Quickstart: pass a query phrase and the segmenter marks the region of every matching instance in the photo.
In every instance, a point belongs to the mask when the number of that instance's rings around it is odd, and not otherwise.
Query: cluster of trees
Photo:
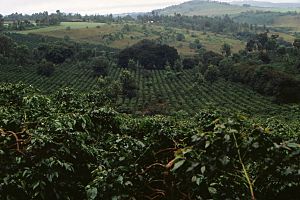
[[[9,37],[0,33],[0,64],[4,64],[3,65],[14,63],[14,64],[23,65],[30,62],[32,58],[32,56],[28,47],[24,45],[19,45],[16,43]]]
[[[1,33],[4,29],[4,19],[2,15],[0,13],[0,31]]]
[[[128,67],[128,64],[130,60],[135,60],[133,61],[137,62],[146,69],[164,69],[167,64],[174,66],[175,62],[179,57],[178,53],[176,49],[167,45],[162,45],[150,40],[143,40],[138,43],[121,51],[119,54],[118,63],[119,66],[124,67]]]
[[[256,34],[246,43],[245,50],[232,54],[230,45],[225,43],[221,47],[222,55],[212,51],[207,51],[203,48],[201,48],[198,55],[185,61],[185,65],[191,65],[195,70],[195,83],[201,83],[204,81],[214,82],[220,78],[224,78],[231,81],[238,82],[251,86],[255,90],[265,95],[273,96],[276,102],[291,103],[295,103],[300,102],[300,82],[295,75],[300,74],[299,53],[300,43],[299,39],[295,39],[292,47],[283,45],[282,41],[278,39],[278,35],[271,35],[266,32],[264,33]]]
[[[56,13],[52,13],[50,14],[46,11],[44,12],[34,13],[30,15],[26,14],[18,13],[13,13],[4,17],[5,21],[33,21],[37,23],[39,25],[55,25],[62,21],[67,21],[71,22],[78,21],[90,21],[104,23],[121,22],[125,22],[132,21],[135,19],[128,15],[123,17],[117,16],[116,17],[111,14],[109,15],[82,15],[78,13],[75,14],[71,13],[66,13],[62,12],[59,10],[57,10]]]
[[[10,30],[20,30],[31,29],[37,27],[46,26],[59,25],[63,19],[62,14],[58,9],[56,13],[49,14],[47,11],[30,15],[25,15],[17,13],[15,13],[6,16],[2,19],[8,22],[8,24],[5,28],[5,29]]]
[[[47,41],[47,38],[39,37],[34,36],[36,35],[24,35],[10,34],[6,35],[4,34],[0,34],[0,63],[4,65],[10,66],[17,65],[25,67],[26,66],[31,67],[36,66],[38,73],[45,76],[50,76],[54,73],[56,66],[60,65],[67,61],[71,63],[75,63],[79,61],[86,62],[89,67],[93,72],[96,76],[103,75],[107,75],[107,69],[111,64],[107,58],[99,57],[99,55],[104,54],[109,58],[109,54],[105,54],[100,47],[89,45],[83,45],[68,41],[60,40],[51,40]],[[18,42],[14,42],[16,38]],[[31,46],[27,46],[28,43]]]
[[[233,17],[233,20],[240,23],[245,23],[252,24],[252,27],[255,29],[259,28],[264,25],[273,25],[274,21],[280,17],[287,16],[295,16],[300,15],[296,12],[282,12],[262,11],[257,11],[259,10],[253,11],[254,10],[250,11],[249,11],[241,13],[236,16]],[[270,28],[272,27],[267,27]]]
[[[216,33],[229,34],[246,31],[250,31],[250,24],[244,23],[237,23],[227,15],[223,17],[218,17],[196,16],[192,16],[194,17],[180,15],[179,13],[174,16],[166,16],[153,14],[151,15],[147,15],[137,16],[137,20],[142,23],[146,23],[153,22],[162,25],[166,27],[176,27],[184,29],[202,31],[208,31]]]

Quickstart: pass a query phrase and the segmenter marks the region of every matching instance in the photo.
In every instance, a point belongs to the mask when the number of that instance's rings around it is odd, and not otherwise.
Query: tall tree
[[[4,28],[4,20],[2,15],[0,13],[0,32],[2,32]]]
[[[221,48],[221,50],[222,54],[226,56],[227,57],[229,57],[231,54],[231,46],[229,44],[225,43],[224,43]]]

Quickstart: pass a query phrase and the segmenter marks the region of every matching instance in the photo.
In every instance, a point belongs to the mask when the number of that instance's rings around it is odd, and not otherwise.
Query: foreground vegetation
[[[31,87],[23,85],[1,84],[0,89],[0,114],[1,118],[0,125],[1,162],[0,169],[0,191],[2,199],[155,199],[222,199],[227,198],[238,199],[297,199],[300,185],[299,168],[299,126],[289,126],[279,121],[266,120],[261,124],[240,115],[210,110],[202,111],[194,117],[184,119],[159,116],[135,118],[129,115],[119,114],[109,107],[109,98],[97,91],[83,95],[74,92],[68,89],[61,90],[50,96],[41,94]]]

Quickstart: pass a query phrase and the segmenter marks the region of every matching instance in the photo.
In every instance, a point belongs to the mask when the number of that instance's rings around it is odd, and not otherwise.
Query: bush
[[[110,62],[107,58],[103,57],[96,57],[98,58],[93,58],[89,65],[90,65],[90,66],[93,70],[95,76],[106,76],[108,73],[109,68],[111,67],[111,63]]]
[[[38,74],[49,77],[53,75],[55,71],[55,67],[53,63],[45,61],[42,61],[39,65],[38,63],[37,72]]]
[[[220,74],[220,72],[217,66],[211,65],[210,64],[204,74],[204,76],[205,80],[210,82],[214,82],[219,78]]]

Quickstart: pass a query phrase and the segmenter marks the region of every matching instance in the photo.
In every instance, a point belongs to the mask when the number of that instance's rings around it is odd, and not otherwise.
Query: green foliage
[[[179,57],[177,50],[173,47],[166,45],[157,44],[153,41],[147,40],[143,40],[138,43],[130,47],[123,50],[119,53],[118,60],[118,65],[122,67],[128,67],[128,63],[131,59],[137,62],[146,69],[163,69],[167,62],[173,66],[175,62]]]
[[[37,71],[38,74],[41,75],[49,77],[52,76],[55,71],[55,67],[53,63],[45,61],[44,59],[42,62],[38,64]]]
[[[87,95],[79,94],[69,89],[60,90],[52,96],[41,95],[32,88],[22,85],[2,84],[0,88],[0,163],[0,191],[2,199],[143,199],[150,198],[173,199],[228,199],[297,199],[300,185],[299,168],[299,124],[294,127],[285,125],[274,119],[264,120],[263,125],[241,115],[212,110],[203,110],[194,117],[184,120],[177,118],[159,116],[135,118],[128,115],[120,114],[109,108],[94,104],[94,99]],[[100,93],[98,99],[102,98]]]
[[[2,34],[0,34],[0,54],[1,54],[6,57],[11,55],[13,52],[14,47],[15,49],[15,44],[13,40],[7,36]]]
[[[229,44],[225,43],[224,43],[221,48],[221,50],[222,54],[226,56],[227,57],[229,57],[231,54],[231,46]]]
[[[185,38],[184,34],[180,33],[177,33],[176,38],[177,41],[184,41],[185,39]]]
[[[0,34],[4,29],[4,20],[2,15],[0,13]]]
[[[126,70],[124,71],[123,71],[120,77],[120,81],[122,86],[122,91],[124,95],[130,98],[136,96],[136,91],[137,87],[133,76],[130,71]]]
[[[107,58],[103,57],[96,57],[95,59],[94,57],[90,63],[90,66],[93,70],[95,76],[106,76],[108,73],[109,68],[111,67],[111,63]]]
[[[220,74],[220,72],[217,66],[211,65],[210,64],[204,74],[204,76],[205,80],[206,80],[210,82],[214,82],[219,78]]]

